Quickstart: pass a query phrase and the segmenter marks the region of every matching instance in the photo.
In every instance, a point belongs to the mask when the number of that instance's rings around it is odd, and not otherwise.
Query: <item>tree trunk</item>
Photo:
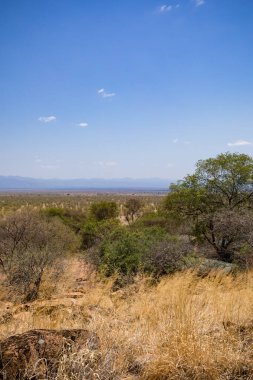
[[[24,302],[31,302],[36,300],[38,296],[40,286],[42,279],[43,274],[43,270],[41,270],[37,278],[34,283],[34,284],[32,288],[27,295],[24,300]]]

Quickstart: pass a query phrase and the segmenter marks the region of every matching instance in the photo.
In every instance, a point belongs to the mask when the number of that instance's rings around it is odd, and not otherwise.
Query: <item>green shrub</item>
[[[43,212],[47,217],[52,218],[58,218],[66,225],[71,228],[76,232],[79,232],[82,226],[87,219],[87,217],[84,213],[77,210],[59,208],[57,207],[52,207],[44,210]]]
[[[106,275],[111,275],[116,272],[122,275],[127,275],[136,273],[139,267],[141,253],[142,249],[138,235],[130,232],[124,229],[120,229],[114,233],[109,241],[104,243],[101,247],[100,253],[102,257],[102,265],[101,267]]]
[[[98,221],[115,218],[118,216],[118,207],[116,203],[117,202],[100,201],[102,202],[97,202],[92,204],[90,210],[91,217]]]
[[[146,213],[138,219],[135,223],[135,227],[139,229],[139,228],[143,229],[144,228],[159,228],[172,235],[179,234],[179,235],[184,233],[184,223],[178,218],[174,215],[168,215],[161,211],[157,212],[159,213],[153,212]]]
[[[125,217],[127,221],[129,224],[139,217],[140,216],[140,212],[142,207],[142,203],[140,199],[138,198],[129,198],[126,202],[124,206],[124,211]]]
[[[166,234],[161,228],[154,228],[144,229],[137,231],[130,230],[129,228],[123,227],[119,227],[110,234],[100,245],[97,250],[93,250],[90,257],[98,268],[107,276],[117,273],[124,275],[136,274],[140,270],[142,270],[142,258],[154,244],[160,241]]]
[[[152,212],[148,213],[146,213],[140,218],[136,224],[141,227],[158,227],[163,229],[167,229],[168,225],[168,218],[167,218],[160,214]]]
[[[88,249],[94,246],[96,246],[103,241],[103,239],[107,238],[119,225],[119,221],[115,219],[116,220],[104,220],[100,221],[100,222],[92,219],[88,219],[86,223],[84,223],[80,231],[81,241],[81,248],[84,249]]]

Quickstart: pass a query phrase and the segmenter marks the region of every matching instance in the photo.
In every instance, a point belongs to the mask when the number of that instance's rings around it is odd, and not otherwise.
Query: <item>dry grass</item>
[[[253,281],[251,272],[235,278],[221,274],[203,279],[199,279],[193,273],[182,273],[163,279],[157,286],[151,286],[149,279],[141,278],[137,279],[135,284],[114,293],[111,292],[111,282],[101,283],[94,276],[84,282],[77,298],[58,295],[58,299],[37,301],[28,307],[10,306],[6,312],[13,315],[0,325],[0,333],[2,337],[33,328],[87,328],[97,333],[101,343],[100,351],[90,351],[86,348],[78,353],[72,353],[70,357],[63,357],[57,379],[70,380],[98,379],[102,380],[119,379],[139,379],[152,380],[181,379],[212,380],[253,379]],[[66,278],[62,282],[66,284]]]

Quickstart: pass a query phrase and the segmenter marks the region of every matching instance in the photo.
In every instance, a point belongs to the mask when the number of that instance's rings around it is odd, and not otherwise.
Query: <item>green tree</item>
[[[92,204],[90,210],[91,216],[98,221],[100,221],[108,219],[116,218],[118,214],[118,207],[116,203],[117,202],[102,201],[101,202],[97,202]]]
[[[232,209],[249,201],[253,194],[253,159],[249,156],[245,154],[233,153],[227,153],[218,155],[216,158],[210,158],[206,160],[200,160],[197,164],[196,172],[193,177],[198,187],[206,188],[207,194],[215,196],[216,202],[222,206]]]
[[[130,198],[126,201],[125,206],[125,217],[128,223],[132,222],[140,215],[140,211],[142,207],[142,203],[139,199],[135,198]]]
[[[166,198],[164,206],[167,212],[177,215],[192,221],[194,226],[193,234],[200,240],[203,240],[210,244],[215,250],[219,258],[226,261],[232,261],[234,252],[232,248],[236,241],[241,240],[244,233],[240,225],[240,234],[238,234],[238,226],[236,212],[243,213],[243,219],[248,218],[248,209],[250,208],[253,195],[253,160],[250,156],[243,154],[226,152],[215,157],[198,161],[196,165],[196,169],[194,175],[188,175],[181,181],[171,186],[170,192]],[[231,228],[226,228],[227,219],[229,219]]]

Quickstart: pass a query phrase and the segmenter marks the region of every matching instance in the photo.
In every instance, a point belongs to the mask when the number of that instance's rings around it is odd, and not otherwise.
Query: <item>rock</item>
[[[204,277],[208,275],[212,272],[221,271],[225,274],[230,274],[234,272],[236,268],[236,265],[229,263],[224,262],[219,260],[206,259],[202,261],[202,262],[198,268],[198,272],[197,272],[199,276]]]
[[[97,335],[86,330],[77,329],[71,330],[33,330],[20,334],[12,336],[0,342],[0,380],[39,380],[54,379],[57,373],[59,362],[63,355],[83,348],[94,350],[98,348],[99,342]]]

